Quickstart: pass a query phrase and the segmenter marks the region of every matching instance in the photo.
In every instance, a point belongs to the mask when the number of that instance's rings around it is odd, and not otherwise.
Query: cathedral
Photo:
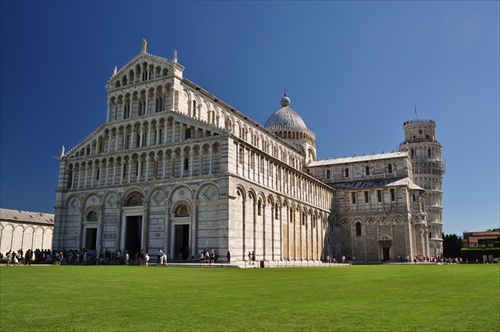
[[[172,259],[185,259],[206,250],[214,250],[223,263],[231,253],[231,262],[246,262],[254,254],[256,259],[270,264],[288,261],[308,263],[324,261],[332,257],[346,256],[361,261],[394,261],[407,257],[442,256],[442,176],[446,167],[441,158],[441,144],[435,139],[436,125],[433,120],[413,120],[403,123],[404,138],[397,152],[324,160],[317,160],[316,137],[297,112],[292,109],[290,99],[285,93],[280,102],[280,106],[262,126],[183,76],[184,67],[179,63],[175,51],[171,60],[148,53],[145,40],[142,51],[119,70],[115,69],[106,86],[108,96],[106,121],[74,147],[61,153],[54,222],[53,249],[89,249],[128,252],[133,256],[142,249],[152,257],[161,249]]]

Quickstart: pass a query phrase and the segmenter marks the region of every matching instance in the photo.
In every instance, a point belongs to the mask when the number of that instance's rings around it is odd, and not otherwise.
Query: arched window
[[[344,173],[345,177],[349,177],[349,169],[347,168],[345,168]]]
[[[155,111],[156,113],[164,111],[163,110],[163,98],[161,96],[156,98],[156,106]]]
[[[357,222],[355,228],[356,226],[356,236],[360,236],[362,235],[362,231],[361,224],[360,222]]]

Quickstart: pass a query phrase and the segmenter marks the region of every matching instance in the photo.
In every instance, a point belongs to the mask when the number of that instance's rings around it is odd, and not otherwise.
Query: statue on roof
[[[174,50],[173,58],[173,62],[176,63],[177,63],[177,52],[178,51]]]
[[[142,44],[142,52],[145,53],[147,52],[147,40],[145,39],[143,39]]]

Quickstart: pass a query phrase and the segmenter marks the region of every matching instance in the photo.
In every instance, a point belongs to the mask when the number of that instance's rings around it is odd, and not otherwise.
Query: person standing
[[[230,256],[230,252],[228,249],[227,256],[227,262],[230,263],[230,259],[231,255]]]
[[[28,265],[27,264],[30,266],[31,266],[32,252],[30,248],[26,253],[25,256],[24,265]]]
[[[167,257],[166,253],[163,252],[162,255],[162,265],[164,266],[168,266],[168,255]]]
[[[255,252],[256,251],[252,251],[252,264],[256,263],[255,262],[256,257]]]
[[[157,256],[157,261],[156,266],[161,265],[162,255],[162,250],[160,249],[158,249]]]
[[[129,257],[130,259],[128,251],[126,251],[125,256],[125,265],[127,265],[128,267],[129,263]]]

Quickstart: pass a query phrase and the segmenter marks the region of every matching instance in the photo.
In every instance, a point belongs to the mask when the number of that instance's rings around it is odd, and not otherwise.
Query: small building
[[[16,252],[21,249],[25,253],[28,249],[37,250],[52,249],[52,243],[54,224],[54,214],[5,209],[0,208],[0,253],[4,254],[11,250]]]
[[[500,229],[494,229],[489,231],[469,232],[463,232],[462,247],[465,248],[482,248],[495,247],[499,246],[500,240]]]

